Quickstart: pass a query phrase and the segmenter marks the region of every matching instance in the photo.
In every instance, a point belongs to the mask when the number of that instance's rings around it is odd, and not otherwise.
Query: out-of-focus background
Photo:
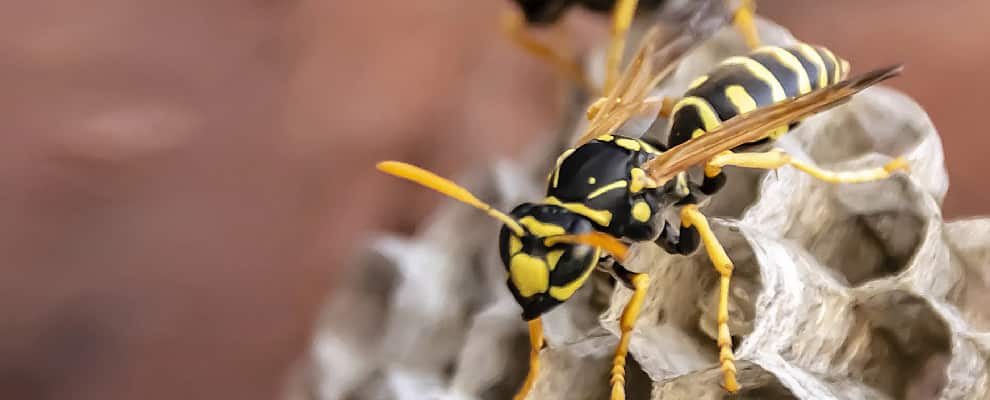
[[[277,397],[292,361],[304,350],[315,314],[352,249],[376,230],[410,230],[440,197],[375,173],[372,164],[389,157],[414,162],[449,176],[521,150],[532,136],[550,134],[559,120],[561,85],[548,67],[513,48],[499,33],[497,13],[512,5],[506,0],[465,1],[451,0],[368,2],[333,0],[260,1],[96,0],[88,2],[48,1],[7,5],[0,15],[0,263],[0,394],[11,399],[223,398],[270,399]],[[901,60],[908,65],[904,76],[890,82],[925,106],[942,135],[951,181],[944,214],[951,218],[990,213],[990,187],[985,186],[987,136],[982,128],[990,62],[990,4],[984,1],[760,0],[759,13],[789,28],[801,39],[830,46],[861,70]],[[566,19],[579,38],[593,39],[603,32],[602,19],[574,12]]]

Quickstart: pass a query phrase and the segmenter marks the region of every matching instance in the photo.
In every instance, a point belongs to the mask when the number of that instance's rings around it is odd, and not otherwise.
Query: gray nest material
[[[669,255],[651,243],[634,245],[629,269],[651,274],[652,282],[631,342],[627,390],[629,399],[931,399],[990,399],[988,283],[990,279],[990,218],[944,222],[939,209],[948,184],[939,137],[927,116],[915,102],[892,89],[872,88],[855,97],[850,103],[809,119],[780,142],[780,146],[823,167],[839,170],[881,165],[896,155],[907,155],[912,171],[884,181],[851,185],[824,184],[790,167],[767,173],[731,169],[729,185],[705,208],[719,237],[736,266],[731,288],[730,325],[734,338],[741,391],[733,396],[723,392],[717,362],[716,330],[717,274],[702,250],[689,257]],[[526,328],[507,289],[496,246],[497,222],[467,206],[447,200],[414,237],[381,236],[347,272],[329,302],[316,336],[305,381],[309,399],[507,399],[518,389],[527,367]],[[618,336],[617,319],[632,292],[598,273],[569,302],[543,317],[548,345],[541,354],[542,369],[529,399],[607,399],[609,391],[607,375]],[[521,202],[542,198],[547,166],[558,152],[547,148],[525,163],[501,162],[460,181],[504,211]],[[675,93],[719,60],[746,51],[734,30],[726,29],[688,57],[663,90]],[[760,35],[772,45],[794,42],[784,29],[762,22]]]

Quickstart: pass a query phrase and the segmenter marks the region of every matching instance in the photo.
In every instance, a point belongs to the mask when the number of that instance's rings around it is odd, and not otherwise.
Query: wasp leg
[[[899,157],[891,161],[882,167],[852,171],[845,171],[839,172],[824,170],[814,166],[794,159],[787,153],[777,148],[768,152],[760,153],[734,153],[728,152],[715,156],[705,167],[705,176],[716,176],[724,166],[737,166],[749,168],[770,169],[775,169],[786,165],[790,165],[820,180],[831,183],[857,183],[873,181],[888,178],[893,171],[908,170],[908,163],[904,158]]]
[[[631,25],[637,6],[638,0],[617,0],[613,9],[610,44],[608,50],[606,63],[606,78],[603,90],[605,94],[609,93],[618,79],[621,61],[624,51],[626,35]]]
[[[671,254],[680,254],[685,255],[694,252],[698,247],[700,243],[700,237],[696,228],[692,226],[686,226],[682,224],[680,228],[680,234],[676,237],[672,232],[673,228],[669,223],[665,222],[664,228],[656,242],[659,245],[666,251]]]
[[[616,350],[610,376],[610,383],[612,387],[610,400],[625,400],[624,386],[625,382],[625,367],[631,333],[639,314],[649,283],[649,275],[631,272],[615,262],[612,267],[615,274],[627,287],[631,287],[635,291],[624,308],[620,320],[620,326],[621,334],[619,343]]]
[[[752,50],[758,48],[761,44],[754,20],[756,5],[756,0],[741,0],[741,4],[734,14],[733,19],[733,23],[742,35],[748,47]]]
[[[539,369],[539,354],[543,344],[543,331],[541,318],[538,317],[528,322],[529,328],[530,347],[529,370],[522,386],[513,399],[516,400],[524,400],[533,386]]]
[[[699,212],[695,204],[682,206],[682,225],[697,227],[709,258],[720,275],[720,286],[718,310],[717,314],[718,334],[717,342],[719,349],[719,360],[724,379],[724,388],[732,394],[738,390],[738,384],[735,377],[736,371],[732,346],[732,341],[728,326],[728,302],[729,286],[734,266],[723,248],[712,231],[705,216]]]
[[[567,79],[574,82],[590,92],[594,92],[594,87],[590,82],[579,64],[570,57],[563,55],[557,50],[535,38],[526,28],[525,18],[521,13],[514,11],[506,11],[503,16],[503,32],[511,41],[527,52],[552,65],[558,73]]]

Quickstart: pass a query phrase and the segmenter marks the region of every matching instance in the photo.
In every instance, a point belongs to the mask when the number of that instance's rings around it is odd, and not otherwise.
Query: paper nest
[[[771,173],[729,169],[729,185],[701,210],[712,217],[713,226],[736,266],[731,288],[730,321],[742,391],[730,396],[722,390],[715,338],[717,274],[702,250],[691,256],[670,256],[651,243],[635,245],[629,269],[649,273],[653,279],[631,341],[627,385],[628,399],[990,399],[988,356],[990,352],[990,218],[944,222],[939,208],[948,184],[940,140],[923,108],[904,95],[882,86],[864,91],[847,104],[807,120],[780,142],[781,148],[828,169],[843,170],[881,165],[899,154],[910,160],[911,171],[887,180],[855,185],[827,185],[789,167]],[[321,318],[297,397],[314,399],[509,399],[526,373],[528,348],[525,324],[505,285],[505,273],[497,255],[497,222],[466,206],[447,200],[413,237],[383,236],[369,244],[365,254],[344,270]],[[569,302],[543,317],[548,345],[541,353],[542,369],[529,399],[608,399],[608,373],[617,338],[617,319],[631,292],[598,273]],[[541,198],[549,165],[560,149],[547,146],[519,161],[503,161],[457,180],[502,210]],[[746,51],[735,32],[727,28],[687,58],[662,90],[675,94],[719,60]],[[761,37],[770,44],[790,44],[794,39],[785,30],[761,20]]]

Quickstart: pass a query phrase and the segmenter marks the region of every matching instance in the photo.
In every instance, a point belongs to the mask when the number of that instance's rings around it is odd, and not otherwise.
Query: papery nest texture
[[[715,329],[718,275],[702,250],[690,256],[670,255],[652,243],[635,245],[627,268],[650,274],[652,281],[631,341],[626,390],[630,399],[989,399],[990,312],[986,309],[990,271],[990,218],[944,222],[939,208],[949,185],[938,135],[922,108],[902,93],[878,86],[856,96],[848,103],[805,121],[777,144],[790,153],[827,169],[844,170],[878,166],[901,154],[910,162],[911,171],[877,182],[836,185],[821,182],[791,167],[768,172],[729,168],[729,184],[703,208],[735,266],[730,296],[730,324],[739,371],[740,393],[729,395],[720,386]],[[505,287],[505,273],[497,253],[498,223],[469,207],[446,200],[413,237],[381,236],[348,268],[328,304],[316,334],[302,396],[315,399],[507,399],[517,390],[527,369],[528,344],[520,310]],[[603,399],[609,396],[608,373],[618,336],[618,318],[632,291],[597,273],[569,301],[543,317],[547,344],[541,354],[541,371],[528,399]],[[560,150],[549,145],[519,160],[498,162],[487,169],[459,177],[473,192],[502,210],[541,198],[547,169]],[[673,95],[683,91],[690,81],[726,57],[745,53],[745,46],[732,28],[726,28],[685,58],[661,91]],[[789,32],[760,20],[760,35],[768,44],[785,45],[794,42]],[[666,125],[660,120],[647,134],[661,135]]]

